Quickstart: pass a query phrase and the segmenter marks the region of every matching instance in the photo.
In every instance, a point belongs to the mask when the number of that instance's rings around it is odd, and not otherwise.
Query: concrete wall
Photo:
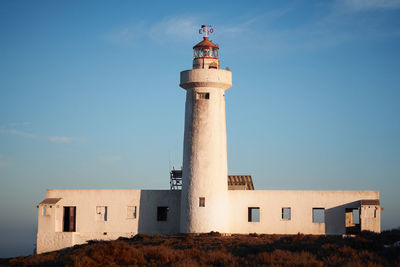
[[[381,210],[380,206],[374,205],[363,205],[360,210],[361,230],[362,231],[366,230],[374,232],[380,232],[380,226]]]
[[[38,212],[37,252],[41,253],[83,243],[93,239],[112,240],[122,236],[129,237],[138,233],[165,233],[163,234],[175,233],[179,231],[179,223],[180,191],[160,190],[47,190],[46,194],[46,198],[63,198],[51,208],[46,204],[46,215],[43,215],[43,204],[39,205]],[[63,232],[63,206],[76,206],[76,232]],[[157,220],[157,206],[169,206],[168,220],[159,222]],[[107,221],[100,220],[101,216],[96,213],[96,206],[107,207]],[[128,206],[137,206],[137,211],[136,219],[128,215]]]
[[[302,233],[307,234],[342,234],[346,233],[345,224],[345,208],[357,208],[359,204],[358,200],[365,199],[379,199],[379,191],[296,191],[292,190],[288,191],[274,190],[244,190],[242,191],[236,190],[234,191],[229,191],[230,217],[230,233],[243,233],[292,234]],[[361,217],[362,227],[368,221],[368,229],[378,232],[380,231],[380,216],[374,218],[367,214],[367,212],[361,211]],[[325,208],[325,223],[312,223],[312,209],[315,208]],[[248,222],[248,207],[260,207],[260,222]],[[282,220],[282,207],[291,207],[291,220]]]

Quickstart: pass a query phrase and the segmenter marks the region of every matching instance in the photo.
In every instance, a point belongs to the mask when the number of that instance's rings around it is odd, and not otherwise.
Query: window
[[[76,207],[70,207],[66,206],[68,207],[64,207],[63,222],[63,231],[66,232],[75,232],[76,230]]]
[[[157,221],[167,221],[168,209],[168,207],[157,207]]]
[[[42,215],[45,216],[47,215],[46,206],[43,206],[42,211]]]
[[[258,207],[249,207],[248,210],[248,222],[260,222],[260,208]]]
[[[325,209],[323,208],[313,208],[313,217],[312,219],[313,223],[324,223],[325,221]]]
[[[199,207],[205,207],[205,197],[200,197],[199,200]]]
[[[210,98],[210,94],[208,93],[197,92],[196,95],[196,99],[208,99]]]
[[[107,221],[108,213],[108,211],[107,206],[97,206],[96,209],[96,221]]]
[[[285,220],[291,220],[291,208],[289,207],[285,208],[282,208],[282,219]]]
[[[360,210],[358,209],[353,209],[352,213],[353,217],[353,223],[356,224],[360,224]]]
[[[127,218],[134,219],[138,218],[137,217],[137,206],[128,206],[127,209]]]

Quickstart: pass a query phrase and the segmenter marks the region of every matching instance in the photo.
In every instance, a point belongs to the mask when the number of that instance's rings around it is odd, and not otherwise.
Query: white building
[[[207,27],[203,26],[201,30],[205,33],[204,40],[194,46],[193,69],[181,72],[180,86],[186,90],[185,128],[184,133],[183,171],[171,171],[171,190],[46,190],[46,197],[38,206],[37,252],[42,253],[84,243],[89,240],[97,239],[112,240],[121,236],[129,237],[138,233],[154,234],[199,233],[214,231],[228,234],[233,233],[241,234],[256,233],[279,234],[338,234],[355,233],[365,230],[380,232],[380,204],[378,191],[323,191],[255,190],[250,176],[227,176],[227,153],[225,111],[225,91],[232,86],[232,72],[220,69],[218,54],[219,47],[209,40]]]

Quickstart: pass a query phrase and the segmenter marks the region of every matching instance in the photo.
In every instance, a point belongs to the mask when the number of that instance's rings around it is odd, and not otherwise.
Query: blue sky
[[[181,167],[182,152],[185,91],[178,86],[180,71],[192,68],[192,46],[202,39],[197,30],[201,24],[214,25],[214,33],[210,38],[220,46],[221,67],[229,66],[233,74],[233,87],[226,94],[227,109],[228,165],[230,174],[252,174],[256,189],[379,190],[383,207],[382,230],[400,227],[400,209],[397,198],[400,182],[400,1],[378,0],[298,1],[215,1],[211,3],[167,1],[6,1],[0,1],[0,201],[0,257],[23,255],[32,253],[37,222],[35,206],[43,199],[47,188],[102,188],[165,189],[169,187],[170,166]]]

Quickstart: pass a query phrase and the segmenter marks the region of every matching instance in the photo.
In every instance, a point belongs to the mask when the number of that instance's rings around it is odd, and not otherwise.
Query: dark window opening
[[[167,221],[168,209],[168,207],[157,207],[157,221]]]
[[[197,92],[196,95],[196,99],[208,99],[210,98],[210,94],[209,93],[205,93]]]
[[[291,208],[289,207],[287,208],[282,208],[282,219],[285,220],[291,220]]]
[[[313,223],[324,223],[325,221],[325,209],[323,208],[313,208],[313,215],[312,219]]]
[[[260,222],[260,208],[258,207],[249,207],[248,210],[248,222]]]
[[[63,231],[66,232],[75,232],[76,230],[76,207],[64,207],[63,224]]]
[[[205,197],[200,197],[199,200],[199,207],[205,207]]]

